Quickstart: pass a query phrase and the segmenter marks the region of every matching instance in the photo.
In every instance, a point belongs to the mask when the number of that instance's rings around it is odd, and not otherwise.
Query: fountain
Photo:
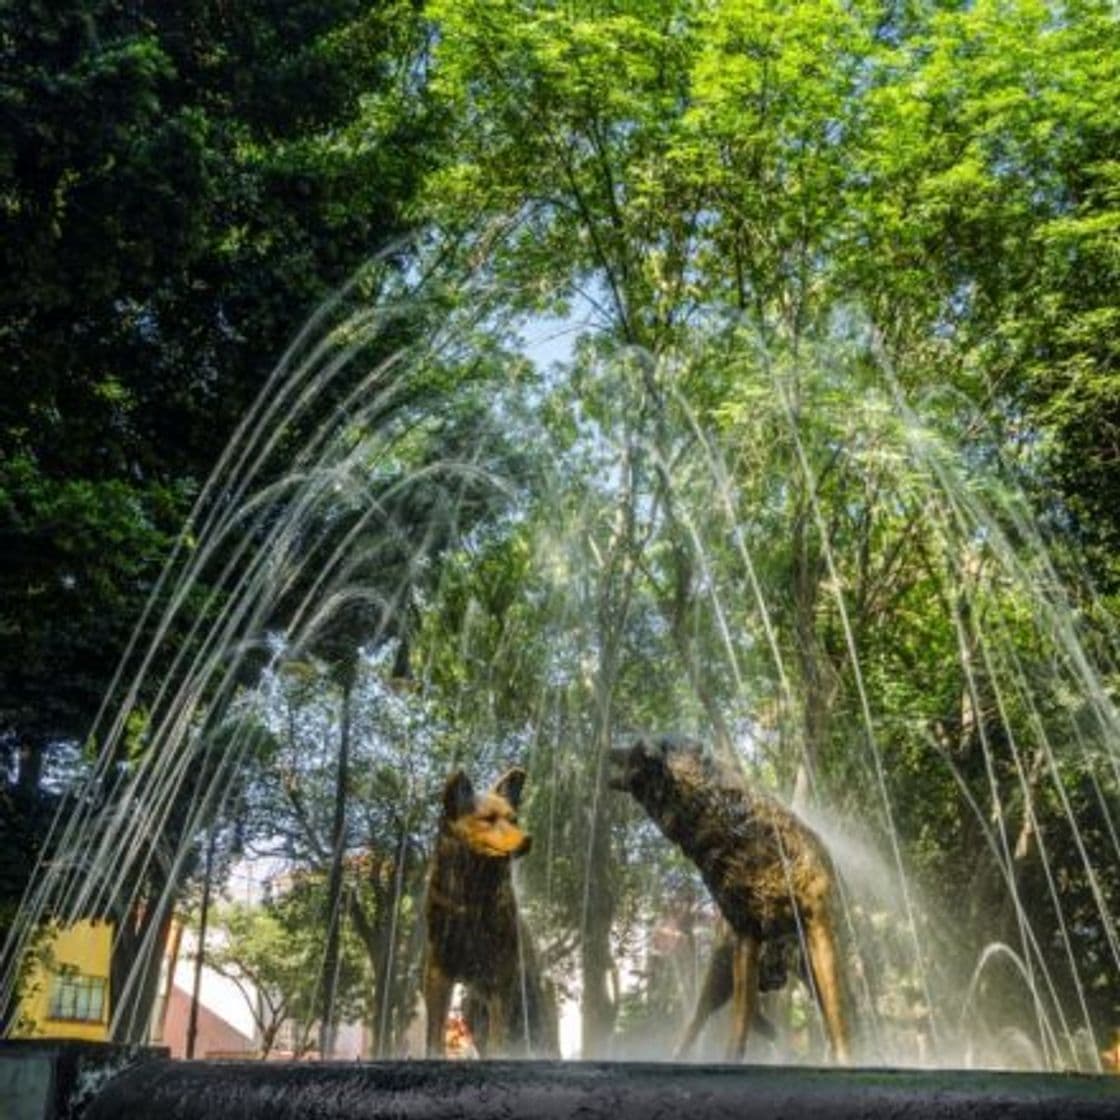
[[[345,963],[356,953],[373,991],[362,1007],[377,1059],[400,1057],[416,998],[424,860],[441,780],[460,761],[490,771],[517,760],[533,777],[525,815],[536,842],[516,879],[522,906],[568,1004],[580,1000],[583,1064],[229,1064],[146,1059],[99,1090],[86,1117],[490,1114],[633,1115],[674,1107],[695,1115],[994,1115],[1114,1115],[1120,1096],[1096,1071],[1120,963],[1115,921],[1120,722],[1104,679],[1114,671],[1114,636],[1085,626],[1093,594],[1050,543],[1006,466],[986,460],[982,438],[961,446],[948,433],[970,414],[967,401],[913,400],[868,331],[849,322],[814,351],[784,354],[734,323],[659,356],[600,344],[592,336],[547,368],[498,327],[492,291],[454,299],[399,290],[414,278],[379,279],[373,303],[367,272],[316,317],[280,365],[202,492],[90,736],[98,755],[66,799],[5,950],[0,1003],[11,1009],[43,925],[94,916],[115,921],[112,1036],[127,1044],[145,1042],[167,934],[190,882],[210,899],[213,849],[314,863],[328,903],[311,1012],[330,1056]],[[860,1028],[856,1062],[911,1070],[824,1070],[812,1003],[787,990],[769,1000],[779,1037],[765,1056],[800,1068],[601,1064],[612,1057],[662,1059],[668,1052],[665,1021],[686,1014],[712,918],[694,874],[631,803],[607,789],[603,764],[611,744],[654,723],[698,735],[761,787],[785,797],[823,835],[840,872],[846,961]],[[743,386],[718,413],[688,390],[697,371],[718,367]],[[431,318],[420,343],[392,348],[402,316]],[[463,373],[489,362],[509,371],[501,383]],[[1025,1063],[1029,1075],[987,1071]]]

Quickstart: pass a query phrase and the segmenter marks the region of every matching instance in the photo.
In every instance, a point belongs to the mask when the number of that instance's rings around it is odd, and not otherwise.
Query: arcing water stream
[[[562,990],[581,999],[587,1056],[667,1055],[667,1023],[686,1016],[711,919],[694,874],[602,780],[604,750],[633,730],[664,726],[700,735],[762,785],[792,799],[827,841],[841,874],[849,973],[865,1063],[1008,1064],[1094,1069],[1120,1000],[1118,758],[1114,635],[1067,554],[1057,551],[965,401],[912,397],[870,340],[835,340],[793,358],[764,352],[739,328],[696,339],[688,351],[652,356],[587,343],[565,364],[537,371],[495,327],[483,291],[469,317],[415,297],[371,299],[368,274],[318,315],[283,360],[207,482],[90,736],[98,755],[64,804],[7,946],[0,995],[10,1001],[43,921],[107,915],[136,943],[114,1006],[114,1033],[142,1038],[166,924],[197,869],[200,837],[235,818],[264,845],[288,829],[302,838],[285,849],[326,867],[332,845],[323,790],[340,732],[352,743],[354,772],[343,842],[348,861],[369,854],[377,871],[369,932],[379,1053],[395,1053],[415,1001],[422,857],[443,775],[457,763],[486,776],[514,757],[530,771],[527,815],[538,842],[520,877],[522,903]],[[780,1030],[772,1056],[812,1060],[813,1012],[800,993],[772,999]],[[358,884],[336,898],[329,922],[361,921]],[[394,341],[405,320],[439,320],[403,350]]]

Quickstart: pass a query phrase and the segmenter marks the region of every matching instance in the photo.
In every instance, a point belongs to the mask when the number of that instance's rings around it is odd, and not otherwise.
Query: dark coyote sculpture
[[[532,941],[518,913],[511,877],[510,860],[528,853],[532,840],[518,825],[517,813],[526,774],[516,767],[502,776],[491,790],[477,795],[467,775],[460,770],[446,781],[443,806],[429,877],[426,906],[427,942],[422,983],[427,1014],[427,1056],[444,1056],[444,1029],[455,984],[461,982],[467,987],[466,1018],[481,1057],[527,1052],[540,1057],[559,1057],[556,1008],[550,987],[541,977]]]
[[[609,785],[632,794],[658,826],[695,864],[730,928],[730,945],[720,947],[731,956],[732,1033],[727,1052],[730,1061],[742,1058],[755,1007],[760,977],[760,959],[764,943],[796,937],[802,944],[814,993],[822,1011],[834,1061],[850,1060],[850,1042],[835,925],[835,874],[828,853],[815,833],[777,801],[752,789],[736,770],[710,756],[694,743],[665,739],[650,743],[644,739],[610,753]],[[727,964],[716,952],[682,1050],[693,1043],[706,1017],[720,1002],[721,981],[714,970]]]

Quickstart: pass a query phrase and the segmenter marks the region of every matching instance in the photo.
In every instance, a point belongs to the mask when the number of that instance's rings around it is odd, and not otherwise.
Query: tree
[[[321,1000],[321,965],[326,948],[327,931],[321,920],[325,883],[320,876],[295,875],[261,904],[232,903],[222,906],[214,916],[213,941],[207,950],[206,963],[238,985],[254,1018],[259,1033],[260,1057],[265,1059],[275,1047],[280,1030],[290,1023],[293,1057],[299,1058],[316,1047],[315,1031]],[[368,999],[368,975],[359,947],[352,936],[342,939],[337,965],[336,992],[338,1012],[346,1019],[361,1017]]]
[[[1019,881],[1034,860],[1046,785],[1063,801],[1058,829],[1079,835],[1053,742],[1070,710],[1044,676],[1061,646],[1066,607],[1039,589],[1051,580],[1018,549],[1044,549],[1051,539],[1031,531],[1019,495],[1031,486],[1059,529],[1073,511],[1050,494],[1036,447],[1037,387],[1027,354],[1051,352],[1037,309],[1046,299],[1073,311],[1046,283],[1073,284],[1070,261],[1090,261],[1109,292],[1107,165],[1093,169],[1096,223],[1067,225],[1088,143],[1107,155],[1110,135],[1100,108],[1113,81],[1086,44],[1115,34],[1115,19],[1098,6],[1079,7],[1068,25],[1032,3],[904,13],[812,3],[771,6],[731,2],[706,6],[627,3],[609,6],[434,5],[441,27],[433,85],[454,114],[472,122],[429,187],[430,213],[447,242],[480,256],[523,307],[589,314],[600,334],[591,350],[625,364],[626,348],[638,348],[648,413],[627,404],[638,444],[673,483],[633,480],[630,441],[616,440],[610,484],[623,522],[665,503],[622,554],[654,591],[686,673],[691,663],[687,626],[701,619],[688,585],[740,589],[741,612],[721,621],[734,682],[730,703],[762,700],[776,745],[759,749],[787,783],[794,759],[830,802],[876,794],[877,823],[907,900],[910,859],[944,861],[985,846],[983,898],[998,898],[1027,969],[1046,974],[1057,1017],[1078,1000],[1087,1026],[1083,979],[1055,982],[1058,958],[1043,948],[1052,898],[1026,893]],[[942,794],[927,811],[966,824],[953,845],[931,845],[915,801],[932,769]],[[566,386],[593,415],[600,385],[577,356]],[[965,774],[929,745],[948,723],[964,733]],[[1051,272],[1039,268],[1046,229],[1083,252]],[[1105,727],[1115,725],[1092,671],[1072,682]],[[907,631],[915,626],[954,663],[952,674],[914,651]],[[921,921],[907,901],[914,974],[924,974]],[[1097,392],[1091,439],[1107,447],[1108,395]],[[614,658],[602,633],[596,643],[603,695],[610,695]],[[1097,872],[1089,872],[1105,938],[1111,909]],[[879,674],[879,637],[907,666]],[[900,670],[926,682],[921,696],[895,685]],[[721,511],[718,527],[696,526],[705,502]],[[714,709],[713,672],[692,681]],[[1086,368],[1109,369],[1097,335]],[[978,559],[971,535],[1000,542]],[[987,936],[988,901],[973,936]],[[890,743],[883,727],[911,729]],[[599,963],[584,989],[599,990]]]
[[[112,679],[188,512],[245,411],[299,325],[354,268],[408,227],[402,211],[428,152],[418,144],[428,132],[415,63],[424,48],[424,32],[410,4],[366,5],[343,0],[278,9],[266,1],[236,13],[203,1],[165,11],[98,2],[42,8],[6,5],[0,23],[5,79],[0,91],[6,125],[0,143],[4,288],[0,358],[8,375],[0,409],[0,541],[17,563],[6,567],[0,588],[3,642],[0,652],[0,735],[12,778],[4,796],[16,808],[25,852],[42,843],[41,773],[60,743],[83,743],[100,711],[127,696],[128,679]],[[170,634],[157,663],[166,671],[189,640],[190,624]],[[5,896],[19,897],[23,878],[4,883]]]

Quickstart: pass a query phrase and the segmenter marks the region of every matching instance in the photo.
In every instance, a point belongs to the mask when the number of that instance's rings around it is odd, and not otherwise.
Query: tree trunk
[[[383,924],[383,950],[379,955],[378,966],[375,973],[378,1015],[376,1035],[376,1055],[381,1058],[389,1056],[394,1014],[395,976],[398,958],[397,947],[401,901],[405,892],[408,852],[408,832],[402,825],[395,854],[392,893],[383,909],[385,917]]]
[[[349,895],[347,909],[354,929],[365,950],[373,978],[373,1011],[367,1024],[371,1038],[371,1056],[378,1059],[387,1056],[389,1031],[392,1015],[392,997],[391,954],[393,931],[392,899],[388,892],[375,888],[375,912],[372,920],[354,893]]]
[[[205,961],[205,952],[212,881],[213,858],[217,832],[215,824],[212,821],[206,851],[202,897],[200,914],[199,937],[196,955],[190,1010],[185,1049],[185,1057],[192,1060],[195,1055],[202,972]]]
[[[162,889],[151,892],[155,903],[140,903],[118,924],[110,966],[111,1037],[113,1041],[134,1044],[144,1044],[148,1039],[152,1011],[158,990],[160,967],[171,924],[173,907],[166,891]]]
[[[328,886],[327,909],[327,924],[328,934],[321,978],[320,1055],[324,1059],[330,1058],[334,1051],[337,977],[340,949],[342,917],[341,908],[342,874],[345,839],[346,808],[352,716],[351,707],[353,684],[353,673],[348,671],[343,678],[340,718],[339,748],[332,831],[332,856]]]
[[[582,1002],[582,1055],[585,1059],[607,1057],[618,1012],[614,963],[610,937],[615,908],[610,872],[611,862],[610,837],[613,797],[606,784],[607,756],[610,745],[618,661],[635,584],[637,543],[635,535],[636,470],[634,441],[628,439],[621,467],[622,489],[615,508],[609,546],[600,560],[596,594],[596,620],[599,656],[595,677],[592,736],[593,764],[589,794],[590,816],[581,931]]]
[[[165,1036],[167,1015],[174,983],[174,978],[180,954],[184,928],[184,922],[173,922],[170,944],[166,955],[167,963],[167,972],[160,1006],[161,1016],[156,1035],[157,1040],[162,1042]]]
[[[371,1052],[373,1057],[381,1057],[381,1043],[377,1029],[379,1015],[376,1009],[380,1007],[382,998],[378,969],[378,964],[382,957],[377,917],[380,912],[380,900],[374,903],[377,909],[374,919],[370,918],[356,892],[349,892],[347,900],[347,912],[352,926],[365,951],[374,980],[373,1003],[375,1010],[368,1025],[372,1037]]]
[[[611,739],[610,728],[614,688],[615,642],[608,641],[603,644],[596,690],[595,766],[590,794],[590,828],[585,875],[581,946],[581,967],[583,982],[581,1006],[582,1030],[582,1056],[585,1060],[607,1058],[617,1016],[617,1007],[610,988],[614,967],[610,936],[615,907],[610,871],[612,865],[610,845],[611,793],[606,784],[606,761]]]
[[[275,1040],[283,1021],[274,1021],[261,1030],[261,1060],[267,1060],[268,1057],[275,1045]]]
[[[1023,803],[1019,825],[1014,844],[1010,849],[1010,866],[1008,875],[999,885],[1003,899],[990,913],[996,917],[992,925],[1000,938],[1009,942],[1018,937],[1023,946],[1024,959],[1030,962],[1032,957],[1024,935],[1024,923],[1031,924],[1034,916],[1027,912],[1030,902],[1024,889],[1024,882],[1032,862],[1038,854],[1038,844],[1033,809],[1040,782],[1045,773],[1046,756],[1043,748],[1037,748],[1026,773],[1021,774]]]
[[[610,942],[610,934],[614,913],[614,898],[607,870],[610,866],[610,817],[607,800],[610,794],[605,785],[605,767],[600,764],[593,801],[591,828],[581,951],[583,990],[581,1007],[582,1025],[582,1056],[585,1060],[609,1057],[610,1042],[617,1016],[617,1007],[612,995],[610,981],[614,965]]]
[[[836,672],[818,637],[816,614],[823,568],[820,557],[813,554],[806,527],[809,514],[804,511],[796,518],[793,539],[794,568],[792,586],[795,644],[802,696],[802,752],[797,768],[803,771],[801,797],[811,792],[816,780],[823,751],[827,743],[836,688]]]

